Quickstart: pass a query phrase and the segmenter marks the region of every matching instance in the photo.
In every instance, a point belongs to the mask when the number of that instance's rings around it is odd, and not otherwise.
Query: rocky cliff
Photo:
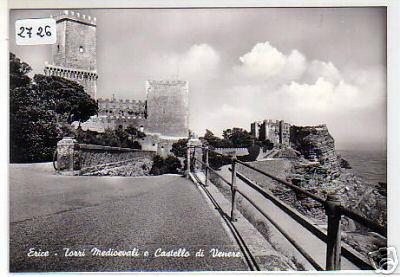
[[[298,151],[308,160],[317,162],[324,168],[330,172],[337,172],[339,169],[341,164],[340,159],[336,153],[335,148],[335,142],[333,138],[330,134],[326,125],[320,125],[318,126],[307,126],[303,127],[299,126],[292,126],[290,131],[291,135],[290,139],[292,144],[292,148]]]
[[[300,127],[292,125],[291,136],[292,147],[302,155],[293,162],[293,174],[288,177],[293,183],[309,190],[324,197],[328,194],[333,193],[340,195],[344,205],[357,211],[369,218],[374,220],[383,225],[386,225],[386,196],[380,192],[380,188],[378,184],[369,184],[352,172],[350,164],[339,156],[336,152],[334,139],[330,134],[326,125]],[[313,203],[307,198],[299,200],[304,203],[300,206],[305,209],[314,207]],[[356,227],[347,226],[352,230]]]
[[[371,184],[354,174],[349,163],[336,154],[335,142],[325,125],[303,127],[291,126],[291,148],[275,149],[272,156],[277,159],[258,161],[251,164],[255,167],[287,180],[304,189],[323,198],[332,193],[339,195],[343,205],[382,225],[386,226],[387,222],[386,191],[383,184]],[[260,185],[270,190],[279,198],[296,209],[303,214],[313,219],[320,224],[326,224],[326,218],[325,211],[321,205],[311,199],[267,178],[256,172],[242,166],[238,168],[240,172]],[[346,234],[345,240],[357,250],[365,254],[384,244],[384,240],[378,240],[372,235],[367,233],[368,229],[345,217],[342,220],[342,227]],[[352,237],[364,237],[360,240]]]

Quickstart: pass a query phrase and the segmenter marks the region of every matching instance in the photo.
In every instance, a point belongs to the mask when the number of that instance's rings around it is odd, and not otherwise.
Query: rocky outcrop
[[[333,138],[330,134],[326,125],[319,125],[317,126],[292,126],[290,131],[291,135],[291,139],[292,147],[296,150],[300,152],[307,160],[318,162],[322,167],[331,172],[337,172],[341,166],[341,158],[336,154],[335,147],[335,142]]]
[[[258,161],[250,164],[255,167],[287,181],[324,199],[330,194],[335,194],[340,197],[342,205],[383,226],[387,226],[387,212],[386,183],[370,184],[355,174],[351,169],[351,165],[336,153],[334,140],[325,125],[300,127],[296,126],[291,126],[291,148],[283,149],[274,148],[272,157],[277,159]],[[296,193],[291,189],[258,173],[243,166],[239,166],[238,171],[261,186],[270,190],[276,196],[309,218],[313,218],[315,222],[322,225],[326,224],[327,220],[324,208],[321,204],[300,193]],[[344,240],[362,254],[366,255],[370,251],[378,248],[386,243],[385,239],[370,233],[368,228],[344,216],[341,221],[344,234]]]
[[[300,152],[295,150],[291,148],[284,148],[278,150],[271,155],[274,158],[294,159],[300,158],[301,154]]]
[[[355,211],[383,226],[387,226],[387,209],[386,205],[387,201],[384,191],[384,183],[376,186],[368,183],[353,173],[351,169],[340,168],[336,174],[331,175],[320,166],[318,162],[312,162],[300,156],[297,160],[289,159],[276,159],[252,162],[250,165],[285,180],[325,199],[327,195],[333,193],[339,195],[343,206]],[[309,218],[313,219],[318,224],[325,225],[327,220],[324,208],[321,204],[300,193],[296,193],[291,189],[259,173],[244,166],[238,165],[238,172],[257,183],[260,186],[271,191],[277,197]],[[386,243],[384,239],[377,237],[374,234],[368,233],[368,229],[347,217],[343,217],[341,221],[344,236],[344,240],[358,251],[366,256],[369,251],[375,250]]]

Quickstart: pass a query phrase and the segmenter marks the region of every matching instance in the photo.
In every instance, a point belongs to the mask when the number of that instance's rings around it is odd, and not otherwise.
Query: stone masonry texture
[[[189,100],[188,91],[188,81],[167,81],[163,80],[161,81],[147,81],[147,119],[145,129],[145,133],[157,133],[165,136],[180,137],[188,137],[188,129],[189,113],[188,104]]]
[[[77,82],[83,86],[86,92],[94,98],[96,97],[96,83],[97,77],[96,54],[96,23],[90,17],[76,13],[65,11],[65,12],[55,16],[57,24],[57,43],[52,46],[52,65],[46,65],[45,72],[48,75],[52,75],[61,76]]]
[[[60,173],[65,175],[82,174],[93,172],[103,169],[108,166],[113,167],[111,166],[119,165],[125,162],[141,162],[146,164],[151,162],[156,153],[155,151],[151,151],[135,150],[131,149],[105,146],[94,145],[78,144],[73,138],[65,138],[57,143],[57,165]]]

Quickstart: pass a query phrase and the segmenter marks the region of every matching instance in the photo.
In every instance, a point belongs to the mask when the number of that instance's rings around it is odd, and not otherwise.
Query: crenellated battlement
[[[96,99],[97,89],[97,80],[98,78],[96,62],[96,18],[74,11],[64,10],[50,16],[56,20],[57,36],[57,43],[51,45],[51,52],[52,58],[50,63],[45,62],[44,71],[45,75],[50,76],[57,76],[69,79],[78,83],[83,86],[86,93],[90,95],[93,99]]]
[[[66,10],[63,11],[58,13],[59,14],[51,15],[52,19],[53,18],[58,22],[64,20],[72,20],[80,22],[86,24],[95,26],[97,25],[96,20],[96,18],[89,15],[82,14],[78,12]]]
[[[45,66],[44,71],[46,76],[56,76],[68,78],[73,79],[85,79],[96,80],[98,79],[98,75],[96,71],[92,71],[79,69],[69,68],[58,66],[52,65],[47,62],[45,62]]]
[[[179,80],[147,80],[148,85],[153,86],[157,85],[161,85],[165,86],[168,85],[172,86],[181,85],[187,85],[188,83],[187,81]]]
[[[99,104],[113,103],[114,104],[131,104],[140,106],[144,106],[145,105],[145,101],[143,100],[123,99],[116,99],[110,98],[112,99],[106,98],[99,98],[97,99]]]

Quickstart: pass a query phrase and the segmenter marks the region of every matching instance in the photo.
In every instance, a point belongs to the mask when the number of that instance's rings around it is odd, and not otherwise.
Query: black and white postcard
[[[388,242],[388,208],[389,186],[395,186],[387,178],[388,133],[387,34],[388,7],[382,6],[305,7],[218,7],[66,8],[10,9],[9,14],[9,166],[9,269],[10,273],[51,272],[160,272],[259,271],[270,272],[365,271],[393,273],[398,263],[395,247]]]

